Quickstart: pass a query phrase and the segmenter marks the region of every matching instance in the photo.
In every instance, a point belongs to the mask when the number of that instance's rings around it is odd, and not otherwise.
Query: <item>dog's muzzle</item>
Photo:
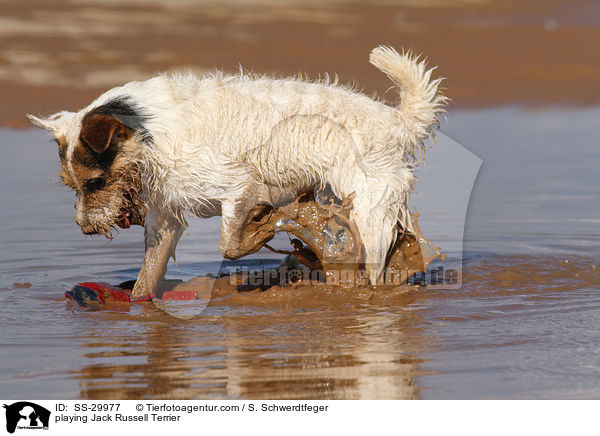
[[[83,234],[88,235],[92,235],[99,234],[99,233],[94,227],[90,226],[81,226],[81,230]]]

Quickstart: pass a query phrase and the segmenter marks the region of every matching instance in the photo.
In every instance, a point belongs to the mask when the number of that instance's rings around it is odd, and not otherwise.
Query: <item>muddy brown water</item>
[[[81,235],[73,221],[73,195],[57,183],[58,157],[53,142],[36,130],[0,130],[0,191],[2,196],[0,246],[0,396],[7,398],[349,398],[596,398],[600,397],[600,219],[597,201],[600,196],[597,122],[600,118],[600,108],[529,110],[514,107],[452,111],[441,131],[478,155],[483,161],[471,197],[466,223],[464,253],[450,229],[456,229],[461,214],[454,214],[443,183],[435,183],[447,169],[460,168],[463,156],[454,161],[442,155],[444,139],[430,153],[412,204],[419,210],[422,232],[447,253],[449,261],[461,266],[463,286],[453,289],[406,287],[383,293],[342,289],[323,291],[312,288],[230,294],[191,317],[179,318],[152,304],[84,311],[63,298],[64,291],[84,279],[115,283],[134,278],[143,256],[142,229],[123,230],[113,242]],[[179,266],[169,265],[168,277],[184,280],[237,265],[223,262],[218,253],[218,220],[193,220],[178,249]],[[243,261],[245,266],[270,267],[279,263],[278,255],[262,250]]]
[[[363,262],[363,253],[360,233],[350,218],[352,203],[351,197],[336,201],[334,197],[318,201],[303,194],[290,203],[275,209],[270,205],[259,205],[250,210],[243,224],[240,239],[244,243],[239,249],[242,257],[254,253],[264,246],[274,252],[280,254],[288,254],[285,265],[300,272],[300,264],[304,265],[309,279],[311,274],[317,278],[316,274],[322,274],[322,281],[344,287],[355,286],[366,286],[369,282],[366,266]],[[389,279],[392,274],[399,277],[404,274],[405,279],[397,279],[399,285],[414,274],[427,272],[428,265],[437,257],[444,257],[435,246],[422,235],[418,223],[418,213],[411,214],[409,231],[397,226],[395,240],[391,245],[379,287],[384,286],[386,273]],[[279,250],[267,245],[279,232],[287,232],[292,250]],[[278,268],[272,273],[280,275],[279,282],[291,285],[286,274]]]

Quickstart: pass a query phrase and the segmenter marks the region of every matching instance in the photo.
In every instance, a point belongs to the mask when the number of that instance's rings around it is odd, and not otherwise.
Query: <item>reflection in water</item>
[[[336,310],[315,311],[291,310],[285,307],[274,310],[226,309],[203,315],[188,321],[178,320],[147,303],[137,315],[105,312],[99,314],[104,330],[90,332],[83,337],[82,345],[86,350],[87,362],[77,375],[80,380],[81,397],[91,399],[126,398],[191,398],[370,399],[374,398],[403,399],[419,397],[413,378],[418,374],[419,350],[423,348],[423,339],[418,327],[418,316],[399,307],[359,307],[351,308],[339,306]],[[113,324],[117,329],[106,329]]]
[[[496,397],[522,398],[595,397],[598,387],[598,368],[588,360],[596,350],[597,310],[600,306],[600,266],[597,259],[580,256],[561,257],[530,255],[506,255],[471,259],[465,266],[463,288],[448,290],[412,288],[385,300],[376,295],[347,290],[348,294],[288,291],[237,294],[208,307],[202,314],[186,321],[174,317],[151,304],[134,306],[128,311],[115,312],[108,310],[80,313],[89,328],[80,340],[85,362],[72,373],[79,379],[80,397],[90,399],[152,398],[339,399],[483,398]]]

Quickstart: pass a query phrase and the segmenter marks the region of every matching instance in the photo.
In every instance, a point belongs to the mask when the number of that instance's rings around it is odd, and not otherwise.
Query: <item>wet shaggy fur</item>
[[[48,118],[29,117],[33,123],[50,131],[58,139],[64,181],[76,190],[78,198],[75,219],[85,233],[109,233],[114,225],[144,224],[146,233],[146,255],[134,292],[138,296],[154,292],[186,224],[186,213],[204,217],[222,215],[220,250],[226,258],[237,258],[243,253],[242,226],[250,210],[260,203],[275,207],[287,204],[301,194],[329,189],[339,198],[353,197],[351,217],[359,230],[363,244],[364,261],[371,282],[375,283],[382,273],[388,252],[395,239],[399,227],[407,231],[413,230],[406,204],[414,182],[413,172],[426,139],[431,135],[446,99],[438,93],[439,79],[431,80],[432,71],[410,54],[400,54],[391,48],[382,46],[372,50],[370,62],[389,76],[401,95],[398,106],[390,106],[334,82],[310,82],[298,78],[278,79],[241,74],[228,77],[219,72],[200,77],[192,73],[172,73],[111,89],[78,113],[61,112]]]

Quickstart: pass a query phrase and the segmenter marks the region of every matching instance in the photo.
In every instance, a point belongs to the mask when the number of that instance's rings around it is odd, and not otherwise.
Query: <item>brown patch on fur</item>
[[[97,154],[102,154],[111,146],[117,145],[119,141],[127,139],[131,136],[132,130],[127,127],[116,117],[104,114],[92,113],[85,117],[83,121],[79,139]]]
[[[59,136],[55,137],[55,142],[57,143],[59,156],[61,163],[61,169],[59,175],[60,178],[65,185],[74,190],[77,190],[77,182],[73,178],[69,172],[67,168],[66,157],[66,153],[68,145],[67,141],[64,135]]]
[[[72,189],[73,190],[77,190],[78,186],[76,180],[74,179],[66,168],[66,164],[63,160],[60,171],[59,176],[62,181],[64,185]]]
[[[66,157],[67,143],[66,139],[63,134],[55,138],[55,140],[58,146],[59,156],[61,162],[64,161],[65,157]]]

